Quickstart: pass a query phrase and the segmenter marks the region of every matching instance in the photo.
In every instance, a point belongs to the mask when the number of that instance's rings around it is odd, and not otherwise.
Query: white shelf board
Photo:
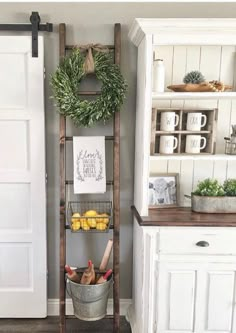
[[[170,92],[158,93],[152,92],[152,99],[153,101],[164,100],[187,100],[192,99],[194,100],[199,99],[203,100],[204,99],[212,99],[216,100],[221,99],[236,99],[236,92],[180,92],[182,93],[174,92]]]
[[[177,154],[175,155],[158,155],[150,156],[150,161],[167,160],[165,159],[172,160],[236,160],[236,155],[218,154],[210,155],[212,154],[202,154],[194,155],[186,154],[188,155],[182,154]]]

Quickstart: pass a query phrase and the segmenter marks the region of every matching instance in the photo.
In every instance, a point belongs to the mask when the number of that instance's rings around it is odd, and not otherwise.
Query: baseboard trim
[[[59,314],[59,299],[48,299],[47,306],[48,306],[47,311],[48,316],[58,316]],[[127,312],[129,307],[132,303],[132,300],[130,299],[120,299],[120,315],[125,316],[127,315]],[[72,300],[70,299],[66,299],[66,315],[73,315],[73,309]],[[108,301],[107,313],[108,315],[112,315],[113,313],[113,301],[114,300],[110,299]]]

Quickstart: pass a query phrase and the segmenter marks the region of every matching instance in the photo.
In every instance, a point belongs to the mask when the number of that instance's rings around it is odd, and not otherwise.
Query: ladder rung
[[[79,94],[77,95],[86,96],[90,96],[101,95],[101,91],[82,91],[77,93]]]
[[[80,320],[74,315],[65,315],[65,318],[68,319],[73,319]],[[113,319],[114,317],[114,315],[107,315],[102,319]]]
[[[67,185],[73,185],[74,183],[74,181],[72,180],[66,180],[65,183]],[[106,185],[113,185],[114,183],[114,181],[112,180],[108,181],[106,181]]]
[[[107,141],[112,140],[114,140],[114,136],[105,136],[105,140]],[[65,139],[67,141],[72,141],[73,140],[73,136],[66,136]]]
[[[105,233],[105,231],[97,231],[95,228],[93,233]],[[65,225],[65,229],[67,230],[71,230],[70,226],[69,225]],[[110,229],[114,229],[114,225],[110,225],[109,228]],[[86,233],[86,231],[83,231],[83,233]],[[91,233],[89,230],[88,233]],[[79,231],[78,233],[80,233]]]
[[[68,50],[75,49],[79,49],[84,48],[85,45],[65,45],[65,49]],[[102,45],[103,47],[108,49],[110,50],[114,50],[115,48],[115,46],[113,45]]]

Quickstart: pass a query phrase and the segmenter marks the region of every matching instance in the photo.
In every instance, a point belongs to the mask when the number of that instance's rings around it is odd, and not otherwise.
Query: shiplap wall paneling
[[[236,161],[234,160],[230,160],[228,161],[227,174],[227,179],[230,178],[236,178]]]
[[[187,57],[186,64],[186,73],[187,73],[194,70],[199,70],[200,66],[200,59],[201,51],[200,46],[187,46],[186,59]]]
[[[200,68],[200,70],[204,76],[207,81],[215,80],[219,80],[220,76],[221,58],[221,53],[222,49],[221,46],[201,46]]]
[[[219,100],[218,105],[219,110],[218,115],[217,139],[216,153],[223,153],[225,145],[224,137],[229,135],[231,118],[232,104],[232,100]],[[225,83],[234,86],[235,60],[235,46],[225,46],[221,48],[221,63],[219,76],[219,80]]]
[[[183,195],[191,195],[192,190],[193,188],[193,184],[194,164],[193,160],[182,160],[181,163],[181,171],[179,180],[180,184],[179,188],[180,190],[180,196],[179,194],[180,201],[180,205],[183,206],[190,206],[191,204],[190,200]]]
[[[229,136],[231,117],[232,100],[219,100],[218,103],[218,117],[217,124],[216,139],[217,137],[216,146],[216,154],[220,154],[224,153],[225,149],[225,142],[224,137]]]
[[[193,181],[193,191],[197,186],[198,182],[201,181],[206,178],[212,178],[213,176],[213,169],[214,161],[212,160],[195,160],[194,162]]]
[[[168,172],[169,173],[179,173],[180,175],[181,167],[181,161],[179,160],[168,160],[168,166],[167,164]]]
[[[229,132],[231,133],[232,132],[231,127],[231,125],[236,124],[236,100],[232,100],[231,116],[230,117],[230,128]]]
[[[173,57],[172,64],[173,62],[172,71],[172,77],[171,84],[178,84],[182,81],[183,77],[183,73],[185,73],[186,67],[186,46],[175,46],[173,49]],[[175,108],[183,108],[184,106],[184,100],[171,100],[170,107]],[[171,91],[168,88],[167,91]]]
[[[220,183],[223,183],[225,180],[227,176],[227,169],[228,161],[226,160],[216,160],[214,161],[213,170],[213,178],[217,179]]]
[[[168,161],[166,160],[155,160],[150,162],[150,174],[163,173],[167,173],[168,171]]]

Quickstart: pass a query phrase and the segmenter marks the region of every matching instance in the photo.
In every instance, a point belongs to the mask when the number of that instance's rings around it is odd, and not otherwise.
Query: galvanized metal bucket
[[[236,213],[236,197],[215,197],[201,196],[193,195],[192,193],[191,200],[192,209],[194,212],[207,213]]]
[[[112,278],[106,282],[101,284],[91,285],[85,285],[79,284],[67,279],[67,283],[69,284],[68,292],[72,299],[74,311],[74,315],[78,318],[82,320],[89,321],[95,321],[101,319],[106,316],[107,312],[107,306],[108,298],[110,287],[112,283]]]

